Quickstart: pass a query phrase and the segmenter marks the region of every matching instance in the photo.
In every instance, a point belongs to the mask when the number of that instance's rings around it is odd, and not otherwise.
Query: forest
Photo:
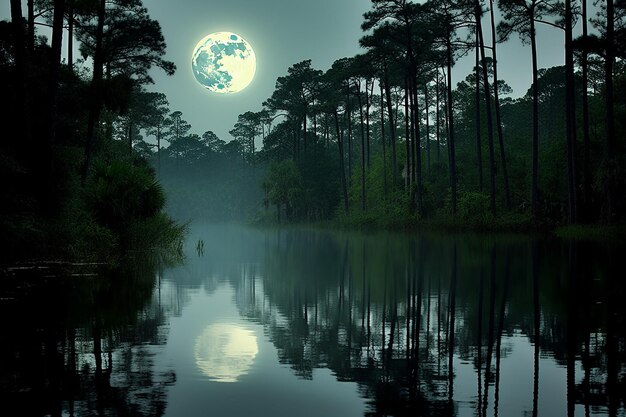
[[[228,142],[209,130],[198,135],[180,112],[170,108],[167,97],[151,87],[153,70],[173,74],[177,66],[165,58],[166,44],[159,25],[139,0],[66,1],[28,0],[25,15],[20,1],[11,1],[11,21],[0,22],[0,79],[6,95],[0,116],[6,129],[1,146],[3,243],[17,253],[35,249],[55,252],[58,241],[73,242],[67,252],[84,254],[88,246],[102,253],[143,244],[138,240],[157,241],[166,246],[180,241],[183,223],[192,219],[249,220],[264,223],[315,223],[329,221],[356,227],[411,228],[425,226],[467,229],[504,230],[550,229],[565,224],[621,224],[624,213],[624,94],[624,1],[600,3],[591,15],[585,2],[436,0],[420,3],[401,0],[373,0],[362,21],[361,55],[337,59],[327,71],[315,69],[310,59],[295,63],[276,82],[275,90],[258,111],[240,113]],[[520,98],[511,98],[513,91],[498,74],[497,50],[515,36],[529,47],[533,83]],[[538,69],[537,55],[542,39],[536,36],[536,25],[548,25],[563,30],[565,65]],[[474,69],[454,86],[455,61],[467,55],[474,57]],[[38,24],[51,29],[51,40],[38,34]],[[74,41],[79,42],[80,57],[73,57]],[[68,51],[61,51],[65,35]]]
[[[175,251],[182,243],[184,226],[176,223],[163,211],[166,195],[151,164],[132,148],[117,140],[122,125],[130,120],[129,135],[132,139],[135,92],[153,81],[149,73],[154,67],[172,75],[176,65],[164,59],[166,47],[159,23],[152,19],[141,1],[43,1],[29,1],[25,17],[21,1],[11,1],[11,21],[0,21],[0,79],[3,96],[0,121],[5,128],[0,146],[0,168],[2,177],[0,219],[0,241],[7,259],[93,258],[112,259],[131,250],[155,247]],[[38,34],[36,24],[51,28],[51,40]],[[158,107],[160,95],[148,96],[146,105]],[[81,58],[73,58],[74,39],[80,43]],[[67,58],[62,60],[62,42],[65,35],[68,41]],[[84,65],[87,60],[91,60],[93,71]]]
[[[332,58],[326,68],[316,68],[313,59],[292,59],[258,107],[234,112],[228,138],[209,108],[205,117],[216,126],[202,129],[158,81],[188,69],[173,58],[165,37],[168,19],[154,19],[143,0],[10,0],[10,19],[0,20],[0,311],[0,414],[34,416],[153,416],[258,415],[315,417],[328,415],[389,416],[622,416],[626,408],[626,288],[622,261],[626,223],[626,0],[371,0],[360,21],[358,55]],[[521,42],[532,80],[526,91],[513,91],[497,55],[512,42]],[[545,26],[563,38],[563,65],[541,68],[546,43],[537,28]],[[190,2],[186,14],[212,14],[220,3]],[[221,4],[240,16],[259,5],[235,0]],[[170,13],[180,2],[160,2],[157,12]],[[262,7],[285,6],[284,1],[265,0]],[[328,16],[316,29],[338,24]]]
[[[421,4],[407,1],[373,0],[371,10],[363,16],[361,45],[365,53],[337,60],[327,72],[315,70],[309,60],[296,63],[277,82],[273,95],[263,103],[262,111],[242,113],[231,134],[247,148],[250,160],[254,157],[253,139],[261,135],[263,146],[255,159],[266,162],[269,171],[263,184],[267,204],[273,204],[278,218],[313,220],[334,217],[355,225],[407,226],[429,224],[511,229],[552,227],[564,224],[621,222],[624,211],[624,137],[622,92],[624,85],[624,2],[601,3],[598,15],[589,15],[586,3],[531,1],[429,1]],[[528,59],[532,61],[532,84],[521,98],[511,99],[512,89],[498,75],[497,49],[513,36],[530,45]],[[539,69],[536,56],[542,40],[536,37],[536,25],[551,25],[564,31],[565,65]],[[455,61],[467,54],[475,55],[475,69],[455,86],[452,82]],[[574,37],[573,25],[582,25],[582,35]],[[272,127],[272,121],[281,115],[280,122]],[[488,19],[490,28],[482,27]],[[492,34],[485,40],[484,31]]]

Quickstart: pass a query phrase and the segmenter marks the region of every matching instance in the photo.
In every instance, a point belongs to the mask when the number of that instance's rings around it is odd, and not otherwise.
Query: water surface
[[[416,415],[441,416],[625,416],[624,391],[626,393],[624,279],[617,266],[624,252],[616,246],[514,236],[420,235],[381,233],[370,234],[290,229],[257,229],[226,225],[195,225],[188,239],[184,264],[167,267],[157,262],[139,261],[101,272],[99,276],[40,279],[38,285],[26,284],[13,277],[1,289],[0,320],[4,333],[0,351],[0,398],[7,415],[142,416],[393,416]]]

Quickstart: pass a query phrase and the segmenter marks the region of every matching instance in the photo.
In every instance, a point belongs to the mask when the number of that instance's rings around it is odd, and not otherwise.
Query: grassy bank
[[[556,236],[563,239],[622,242],[626,242],[626,224],[615,225],[582,224],[566,225],[542,223],[534,223],[529,214],[510,212],[503,213],[496,217],[491,216],[488,212],[482,212],[477,216],[473,216],[468,213],[461,213],[456,216],[440,214],[428,219],[420,219],[415,216],[406,216],[388,212],[381,215],[372,212],[365,214],[357,212],[347,216],[340,213],[333,219],[308,221],[291,221],[283,219],[278,223],[275,213],[267,213],[257,217],[249,223],[260,226],[279,227],[310,227],[333,230],[390,231],[415,233],[419,232],[501,234],[518,234]]]

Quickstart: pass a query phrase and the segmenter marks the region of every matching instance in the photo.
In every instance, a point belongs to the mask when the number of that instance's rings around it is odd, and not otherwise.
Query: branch
[[[563,30],[565,30],[565,28],[554,23],[546,21],[535,19],[535,22],[544,24]]]
[[[43,26],[51,28],[54,27],[51,24],[40,22],[35,21],[34,24],[39,26]]]

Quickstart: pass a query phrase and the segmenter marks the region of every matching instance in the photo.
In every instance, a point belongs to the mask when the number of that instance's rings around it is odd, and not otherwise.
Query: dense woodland
[[[82,257],[96,254],[100,257],[116,256],[129,250],[151,247],[175,248],[180,246],[184,230],[164,213],[165,194],[150,164],[137,152],[116,139],[124,125],[132,139],[136,92],[151,82],[150,71],[155,67],[172,75],[176,65],[164,59],[166,47],[158,22],[152,19],[139,0],[100,1],[56,0],[28,1],[25,16],[21,0],[11,1],[11,22],[0,21],[0,88],[2,92],[0,123],[5,127],[0,145],[0,168],[3,184],[0,191],[0,241],[6,258]],[[145,106],[159,106],[159,94],[145,97]],[[40,26],[51,28],[51,42],[37,33]],[[67,59],[61,59],[63,37],[68,39]],[[73,55],[74,41],[79,41],[81,57],[76,60]]]
[[[152,154],[157,163],[175,164],[178,170],[160,177],[184,208],[179,214],[182,218],[238,216],[245,214],[264,221],[313,221],[336,219],[350,224],[404,227],[423,224],[490,229],[528,229],[578,223],[617,223],[624,220],[624,131],[623,120],[624,52],[624,2],[599,5],[590,16],[586,3],[504,1],[487,3],[472,1],[433,1],[422,4],[396,0],[372,0],[372,10],[364,15],[362,44],[364,54],[337,60],[326,72],[315,69],[309,59],[292,65],[260,110],[242,113],[230,133],[234,139],[226,144],[210,132],[189,135],[190,127],[177,111],[164,118],[170,126],[183,126],[154,136],[172,144],[164,150],[139,143],[136,148]],[[530,46],[528,58],[532,63],[532,86],[518,99],[511,98],[513,91],[498,74],[497,49],[514,36]],[[542,40],[535,37],[535,25],[549,25],[564,32],[565,65],[539,69],[537,56]],[[452,80],[455,61],[469,54],[475,57],[475,69],[454,87]],[[215,165],[230,166],[239,154],[236,171],[215,170]],[[573,25],[582,28],[582,35],[574,37]],[[208,196],[205,203],[192,199],[197,195]],[[259,182],[264,196],[259,199]],[[185,181],[177,180],[181,171]],[[481,28],[488,20],[490,28]]]
[[[172,242],[180,230],[162,211],[168,193],[170,213],[177,219],[253,219],[278,222],[337,220],[351,224],[402,227],[429,224],[502,229],[525,229],[577,223],[622,223],[626,185],[624,178],[624,107],[625,1],[600,2],[590,15],[587,2],[433,0],[421,4],[403,0],[375,0],[363,18],[362,55],[338,59],[326,72],[315,69],[309,59],[292,65],[260,110],[240,114],[227,142],[210,131],[196,134],[181,112],[171,109],[165,95],[148,89],[154,69],[173,74],[175,65],[165,59],[166,45],[159,26],[139,0],[29,0],[25,12],[20,1],[11,0],[11,21],[0,21],[0,80],[5,98],[0,116],[6,131],[0,149],[3,185],[1,214],[2,240],[16,249],[57,250],[56,241],[71,242],[70,252],[79,253],[94,244],[105,252],[142,243],[137,240]],[[514,36],[529,46],[533,83],[521,98],[511,99],[511,89],[498,73],[497,49]],[[535,38],[536,26],[546,24],[564,31],[565,65],[539,70],[537,56],[541,51],[541,39]],[[475,58],[475,69],[454,86],[455,61],[469,53]],[[51,40],[39,35],[38,25],[51,29]],[[80,57],[73,57],[74,41],[79,43]],[[64,36],[68,41],[66,54],[61,50]]]
[[[362,40],[363,54],[337,60],[326,73],[312,68],[310,60],[295,64],[277,82],[275,90],[260,112],[243,113],[231,134],[245,144],[262,134],[263,146],[256,159],[269,163],[269,172],[263,185],[269,203],[275,205],[277,213],[291,219],[320,219],[335,216],[359,224],[404,225],[425,222],[511,228],[597,222],[612,223],[622,220],[624,211],[624,99],[624,2],[600,2],[598,15],[589,15],[586,2],[566,2],[502,0],[497,2],[435,0],[420,4],[402,0],[372,0],[372,9],[364,15]],[[532,84],[522,98],[510,99],[511,89],[498,74],[497,49],[513,36],[530,45],[528,58],[532,63]],[[537,55],[542,47],[534,28],[545,23],[564,31],[565,63],[559,67],[538,70]],[[456,59],[467,54],[475,55],[475,69],[455,86],[451,84]],[[581,25],[583,34],[574,38],[573,25]],[[481,27],[488,21],[490,28]]]

